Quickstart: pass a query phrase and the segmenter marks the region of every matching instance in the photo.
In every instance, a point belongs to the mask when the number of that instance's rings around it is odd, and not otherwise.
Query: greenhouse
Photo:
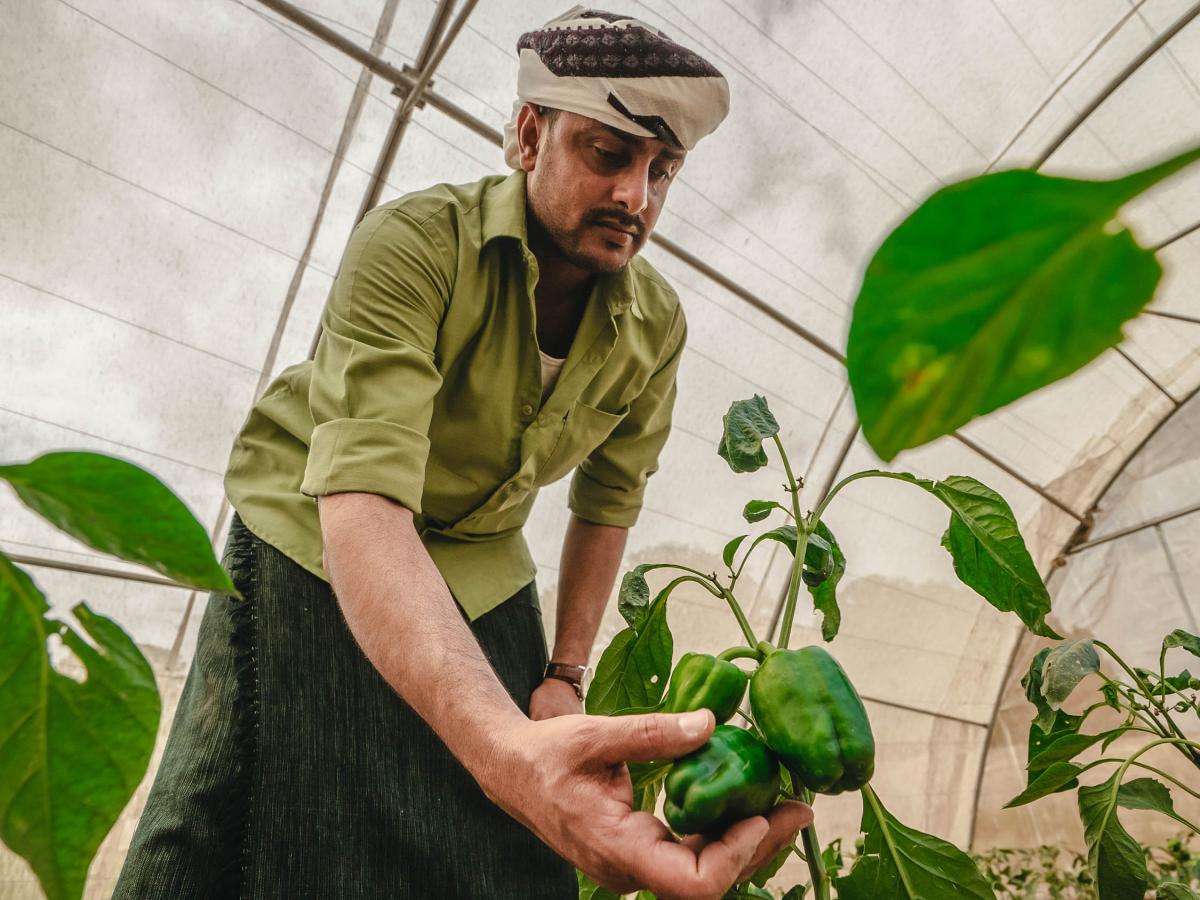
[[[65,0],[0,0],[0,298],[0,632],[0,897],[563,897],[563,877],[585,897],[1200,898],[1200,647],[1200,164],[1200,4],[1181,0],[891,0],[631,0],[590,9],[542,0],[217,0],[201,4]],[[752,742],[770,770],[765,799],[710,818],[682,813],[687,764],[652,755],[606,760],[625,800],[665,821],[657,841],[715,867],[726,825],[761,850],[809,805],[812,823],[761,859],[744,854],[714,894],[674,892],[646,859],[573,852],[519,800],[482,777],[443,693],[413,692],[455,678],[516,694],[473,663],[506,655],[486,649],[461,663],[447,657],[519,596],[547,640],[523,656],[501,635],[515,671],[562,662],[554,690],[616,732],[641,714],[713,708],[718,738]],[[536,333],[497,312],[464,319],[475,294],[534,300],[533,282],[579,271],[534,208],[599,184],[595,172],[554,193],[544,147],[583,147],[590,129],[669,170],[647,229],[631,207],[597,230],[641,260],[584,282],[575,314],[538,293]],[[142,811],[217,769],[246,810],[214,813],[211,881],[129,873],[211,827]],[[439,781],[374,750],[425,718],[445,767],[493,818],[470,818]],[[459,637],[405,660],[442,627],[421,611],[333,604],[333,582],[440,597]],[[292,567],[296,614],[277,630],[251,593],[269,580],[232,548],[231,528]],[[418,854],[354,818],[363,807],[419,803],[447,831]],[[394,523],[397,510],[430,551],[409,571],[385,540],[332,542],[332,523]],[[708,691],[720,665],[742,670],[728,712],[684,700],[683,655],[700,654]],[[181,699],[176,741],[203,745],[212,704],[227,706],[220,746],[196,769],[175,749],[154,786]],[[647,77],[594,77],[556,42],[579,34]],[[564,652],[589,592],[608,592],[588,658]],[[469,878],[473,849],[427,864],[459,833],[463,845],[513,830]],[[313,662],[331,641],[318,622],[337,630],[359,674]],[[390,230],[406,269],[370,267]],[[537,378],[539,341],[545,392],[529,404],[515,386]],[[307,717],[336,693],[354,710]],[[752,842],[741,819],[775,815]],[[413,873],[381,887],[371,866]],[[206,695],[211,663],[229,678]],[[338,715],[356,720],[326,745]],[[369,398],[349,372],[377,379]],[[558,616],[564,589],[576,623]]]

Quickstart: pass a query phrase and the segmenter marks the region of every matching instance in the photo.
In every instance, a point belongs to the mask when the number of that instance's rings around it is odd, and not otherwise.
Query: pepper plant
[[[786,475],[785,500],[750,500],[742,514],[752,524],[781,511],[788,521],[760,534],[735,536],[723,549],[724,574],[665,563],[642,564],[623,577],[618,608],[627,625],[601,655],[586,707],[593,715],[709,708],[724,721],[742,682],[726,669],[736,659],[749,668],[749,709],[738,709],[750,737],[735,748],[722,727],[721,736],[680,761],[630,766],[637,805],[651,810],[665,784],[667,821],[678,833],[715,832],[736,818],[770,808],[764,796],[803,798],[858,790],[862,795],[862,851],[846,874],[830,871],[813,825],[748,885],[735,886],[730,897],[761,896],[761,888],[791,852],[805,860],[816,900],[994,897],[990,884],[966,852],[897,821],[873,789],[874,739],[861,701],[836,659],[819,647],[788,649],[801,585],[810,593],[826,643],[835,639],[841,624],[836,588],[848,564],[823,515],[842,489],[863,478],[887,478],[910,484],[946,507],[950,518],[941,539],[959,579],[1000,611],[1014,613],[1034,635],[1062,640],[1046,622],[1051,600],[1005,499],[973,477],[953,474],[937,481],[880,469],[852,473],[834,485],[811,512],[800,511],[800,487],[764,397],[734,402],[726,416],[717,451],[735,473],[766,466],[770,445]],[[886,237],[866,269],[849,330],[847,372],[864,435],[884,462],[1073,373],[1121,340],[1121,327],[1150,301],[1163,272],[1156,258],[1115,218],[1123,204],[1200,158],[1197,147],[1140,172],[1110,181],[1073,180],[1019,169],[965,180],[937,191]],[[1190,674],[1141,673],[1099,642],[1071,641],[1039,654],[1026,686],[1040,713],[1031,731],[1030,787],[1013,804],[1077,785],[1077,773],[1113,761],[1119,766],[1108,782],[1079,790],[1091,871],[1101,900],[1135,900],[1150,886],[1141,849],[1119,825],[1116,807],[1158,809],[1196,830],[1174,812],[1166,786],[1147,778],[1122,784],[1123,775],[1148,751],[1171,746],[1195,764],[1200,748],[1186,737],[1170,716],[1197,713]],[[1091,745],[1119,735],[1081,733],[1086,714],[1071,717],[1058,707],[1083,676],[1099,670],[1096,646],[1111,654],[1131,677],[1129,682],[1105,681],[1103,703],[1130,714],[1119,734],[1144,731],[1154,739],[1127,758],[1078,766],[1068,761]],[[670,673],[673,644],[665,613],[671,592],[691,582],[727,604],[745,641],[701,662],[691,653]],[[793,556],[778,643],[755,636],[736,598],[737,584],[749,556],[767,539],[784,544]],[[1200,654],[1200,638],[1177,630],[1162,644]],[[674,577],[652,598],[644,575],[655,569]],[[1162,897],[1196,897],[1186,885],[1162,885]],[[773,753],[780,773],[763,771],[762,752]],[[605,892],[584,879],[581,895],[600,899]],[[805,884],[786,892],[788,900],[805,895]]]
[[[0,552],[0,784],[0,840],[29,863],[50,900],[74,900],[82,895],[91,860],[145,773],[155,741],[161,705],[152,667],[125,630],[80,602],[71,611],[83,634],[54,614],[32,577]],[[149,472],[126,461],[90,452],[47,453],[26,464],[0,466],[0,473],[26,505],[66,533],[97,550],[151,568],[184,586],[237,594],[215,557],[207,533],[179,498]],[[50,645],[59,641],[83,668],[81,681],[67,664],[56,668]]]

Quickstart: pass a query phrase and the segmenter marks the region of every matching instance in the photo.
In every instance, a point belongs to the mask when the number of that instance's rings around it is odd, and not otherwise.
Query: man
[[[117,898],[386,897],[575,898],[573,864],[616,891],[648,887],[662,897],[715,897],[773,855],[812,814],[798,803],[737,824],[718,840],[676,841],[655,817],[633,811],[626,761],[676,757],[702,744],[714,727],[711,714],[583,717],[578,684],[650,474],[667,437],[686,325],[677,296],[638,255],[688,150],[723,119],[729,98],[724,80],[709,64],[635,19],[577,8],[520,39],[519,97],[504,149],[515,174],[455,187],[440,185],[371,210],[354,232],[328,302],[315,361],[288,368],[255,406],[236,442],[225,485],[236,511],[225,558],[244,601],[212,598],[167,749],[116,893]],[[531,559],[520,532],[539,488],[573,470],[570,523],[563,544],[553,663],[548,667]]]

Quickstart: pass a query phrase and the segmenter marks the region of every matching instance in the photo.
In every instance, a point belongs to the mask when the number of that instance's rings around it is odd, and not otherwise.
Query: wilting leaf
[[[836,595],[836,589],[845,572],[846,566],[846,559],[836,539],[824,522],[819,522],[812,538],[821,538],[829,549],[832,560],[832,571],[818,586],[808,585],[808,589],[813,598],[814,608],[822,614],[822,636],[825,641],[832,641],[840,629],[841,615]]]
[[[1047,656],[1043,664],[1042,677],[1042,692],[1049,704],[1055,708],[1059,707],[1069,696],[1084,677],[1098,672],[1100,664],[1093,642],[1087,639],[1065,641],[1053,649]]]
[[[1182,647],[1195,656],[1200,657],[1200,637],[1179,629],[1173,631],[1164,638],[1163,645],[1164,650],[1176,647]]]
[[[1055,720],[1055,711],[1047,702],[1042,691],[1042,673],[1045,660],[1051,652],[1051,648],[1047,647],[1039,651],[1034,657],[1026,674],[1022,679],[1021,683],[1025,690],[1026,697],[1035,705],[1037,713],[1033,724],[1044,732],[1050,732]]]
[[[779,509],[785,512],[791,512],[780,503],[774,501],[752,500],[745,505],[743,512],[743,516],[747,522],[752,523],[760,521],[768,517],[773,509]]]
[[[768,463],[767,456],[762,446],[763,442],[777,433],[780,427],[769,409],[765,398],[755,394],[752,399],[734,402],[723,419],[723,434],[717,451],[735,473],[755,471]]]
[[[649,613],[649,587],[644,576],[644,568],[639,566],[624,575],[618,594],[618,610],[628,625],[636,630],[640,629]]]

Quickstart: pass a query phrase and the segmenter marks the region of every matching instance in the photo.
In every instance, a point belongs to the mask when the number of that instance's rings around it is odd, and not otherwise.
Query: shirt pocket
[[[594,450],[602,444],[630,411],[627,404],[615,413],[576,402],[567,415],[565,426],[554,446],[534,477],[535,486],[544,486],[564,477]]]

